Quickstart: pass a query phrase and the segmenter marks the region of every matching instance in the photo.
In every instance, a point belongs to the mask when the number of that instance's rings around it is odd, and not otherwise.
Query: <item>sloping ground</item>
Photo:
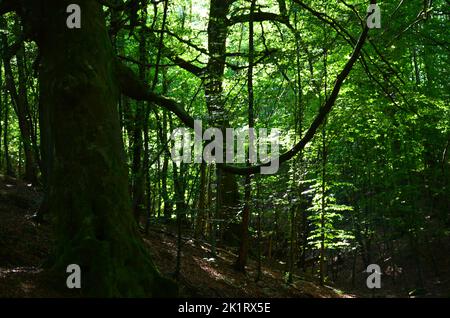
[[[422,281],[419,280],[419,272],[418,268],[417,257],[412,251],[407,241],[403,239],[395,241],[395,252],[394,257],[385,256],[374,259],[372,263],[379,264],[383,273],[381,277],[381,289],[377,290],[369,290],[365,284],[368,273],[362,271],[356,273],[355,284],[352,284],[351,270],[352,268],[352,258],[345,259],[345,264],[341,265],[341,272],[336,284],[341,288],[356,294],[360,297],[400,298],[413,298],[417,297],[424,298],[450,298],[450,243],[448,239],[439,239],[428,237],[419,250]],[[365,268],[359,256],[356,263],[356,268]]]
[[[48,286],[44,272],[40,269],[48,254],[51,243],[50,230],[48,226],[35,224],[32,219],[32,215],[38,208],[41,196],[36,190],[26,184],[15,179],[1,176],[0,181],[0,297],[57,297],[59,293],[53,292]]]
[[[0,297],[74,297],[78,295],[65,291],[60,291],[53,287],[52,279],[42,269],[52,243],[51,231],[48,225],[39,225],[34,222],[32,216],[38,208],[40,200],[40,194],[31,187],[14,179],[0,177]],[[218,255],[214,259],[210,257],[210,251],[206,243],[196,246],[192,240],[183,240],[182,257],[180,279],[180,296],[191,297],[351,297],[327,287],[318,287],[313,283],[299,279],[293,284],[289,286],[283,283],[282,272],[263,267],[261,280],[256,283],[254,279],[256,275],[256,263],[250,262],[248,274],[239,273],[233,270],[232,265],[235,256],[226,250],[218,249]],[[155,261],[163,274],[173,275],[176,262],[176,237],[169,232],[165,232],[158,228],[153,228],[144,238]]]
[[[181,289],[181,296],[193,297],[274,297],[278,298],[291,297],[310,298],[351,297],[329,287],[321,287],[311,282],[297,278],[293,284],[288,285],[283,282],[283,272],[262,266],[261,281],[255,282],[257,274],[257,263],[250,260],[246,275],[233,270],[233,263],[237,256],[226,250],[218,248],[215,259],[211,257],[209,245],[205,243],[195,244],[193,240],[183,240],[180,277]],[[154,261],[165,275],[172,275],[175,270],[176,258],[176,238],[169,232],[164,232],[159,229],[153,229],[144,238],[151,249]]]

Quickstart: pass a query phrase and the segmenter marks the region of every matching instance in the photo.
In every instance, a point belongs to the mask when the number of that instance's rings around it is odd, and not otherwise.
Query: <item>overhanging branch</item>
[[[343,83],[348,76],[355,63],[359,57],[363,46],[366,41],[369,29],[365,27],[359,38],[351,56],[343,69],[338,75],[332,91],[325,103],[320,109],[319,113],[316,117],[303,137],[293,148],[283,154],[278,158],[268,163],[249,167],[235,167],[226,165],[221,168],[228,172],[241,175],[253,174],[261,172],[261,167],[273,165],[273,161],[277,160],[279,165],[295,156],[297,154],[311,141],[319,127],[321,126],[333,107],[337,98]]]
[[[281,15],[267,12],[263,12],[259,11],[261,12],[255,12],[252,16],[254,22],[273,21],[279,22],[285,24],[289,29],[293,29],[293,28],[289,21],[289,17]],[[228,21],[228,25],[233,25],[238,23],[242,23],[249,22],[250,20],[250,14],[244,14],[242,15],[234,16],[229,19]]]
[[[221,165],[222,170],[235,174],[244,175],[261,173],[261,167],[272,166],[276,159],[279,165],[291,159],[303,149],[312,139],[332,109],[336,101],[342,86],[360,55],[368,36],[369,28],[365,26],[356,43],[351,56],[340,73],[338,75],[332,91],[325,103],[320,109],[318,114],[301,140],[291,149],[272,161],[267,163],[248,167],[238,167],[226,165]],[[136,100],[145,100],[156,104],[172,112],[188,127],[194,128],[194,118],[189,115],[179,103],[171,99],[159,95],[152,92],[150,88],[135,75],[132,70],[117,61],[117,74],[120,84],[122,93]]]
[[[187,126],[194,129],[194,118],[189,115],[179,103],[174,100],[157,94],[152,92],[151,88],[138,78],[132,70],[117,60],[116,67],[117,77],[119,81],[121,92],[125,95],[136,100],[152,102],[172,112]]]

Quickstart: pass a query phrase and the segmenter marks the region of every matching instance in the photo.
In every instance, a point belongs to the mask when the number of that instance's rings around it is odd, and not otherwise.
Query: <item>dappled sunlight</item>
[[[225,278],[217,269],[212,266],[212,263],[204,259],[200,259],[196,257],[194,257],[195,262],[199,265],[202,270],[212,278],[216,280],[225,280]]]
[[[425,1],[225,0],[78,0],[76,4],[68,0],[0,0],[0,297],[175,297],[266,298],[447,297],[450,289],[450,136],[448,18],[448,0]]]

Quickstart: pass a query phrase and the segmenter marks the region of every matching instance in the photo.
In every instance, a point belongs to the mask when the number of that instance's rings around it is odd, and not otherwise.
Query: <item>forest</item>
[[[104,0],[0,0],[0,298],[168,297],[193,298],[385,298],[450,297],[450,71],[450,2],[446,0]]]

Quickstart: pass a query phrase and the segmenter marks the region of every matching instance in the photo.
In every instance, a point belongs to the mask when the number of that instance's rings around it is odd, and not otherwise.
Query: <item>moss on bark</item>
[[[64,277],[66,268],[70,264],[77,264],[81,266],[82,288],[83,295],[98,297],[131,297],[172,296],[176,294],[176,285],[161,276],[152,261],[137,230],[131,211],[131,203],[128,191],[128,177],[124,149],[120,132],[117,108],[119,94],[112,46],[106,30],[102,7],[97,1],[81,0],[77,2],[82,11],[81,29],[67,29],[66,24],[66,8],[73,1],[59,0],[44,0],[38,8],[30,2],[24,0],[23,20],[31,24],[40,23],[32,29],[40,31],[35,36],[41,52],[40,75],[41,106],[47,108],[52,132],[51,139],[55,150],[49,189],[50,212],[56,217],[57,244],[50,267]]]

